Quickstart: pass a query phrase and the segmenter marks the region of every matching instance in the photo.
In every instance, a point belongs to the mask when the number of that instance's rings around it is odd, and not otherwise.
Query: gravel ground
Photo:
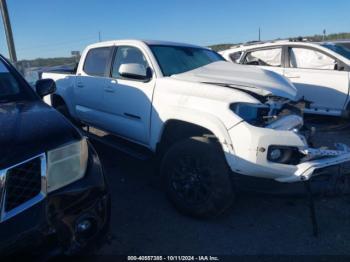
[[[317,198],[315,202],[320,231],[319,237],[313,237],[308,206],[305,198],[282,197],[275,197],[264,195],[248,194],[240,195],[232,207],[224,216],[211,220],[196,220],[179,214],[165,197],[151,161],[144,161],[136,160],[114,149],[95,142],[96,148],[104,165],[109,181],[112,194],[112,229],[113,239],[111,243],[102,247],[98,254],[107,255],[245,255],[350,255],[350,196],[327,198]],[[330,145],[334,142],[344,142],[350,145],[350,127],[345,121],[329,118],[308,118],[308,122],[314,124],[320,131],[315,138],[315,144],[321,143]]]

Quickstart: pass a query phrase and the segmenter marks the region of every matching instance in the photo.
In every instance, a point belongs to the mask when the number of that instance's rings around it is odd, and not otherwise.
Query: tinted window
[[[337,45],[342,46],[348,49],[349,51],[350,49],[350,42],[340,42],[342,43],[337,43]]]
[[[237,63],[239,63],[240,57],[241,59],[242,52],[236,52],[229,55],[229,56],[232,62]]]
[[[84,70],[84,72],[88,74],[88,75],[97,76],[105,76],[109,73],[107,72],[108,68],[108,64],[111,54],[112,47],[103,47],[103,48],[99,48],[91,49],[88,53],[85,59]]]
[[[244,64],[252,65],[271,66],[277,67],[281,67],[282,55],[282,48],[275,48],[271,49],[266,49],[254,51],[248,53],[245,58]]]
[[[330,43],[328,44],[322,44],[322,46],[327,48],[331,50],[348,59],[350,59],[350,44],[348,43],[340,43],[334,44]],[[345,45],[348,44],[348,46]]]
[[[146,59],[142,52],[137,48],[128,46],[120,46],[122,47],[118,47],[113,64],[112,75],[112,77],[116,78],[120,77],[119,73],[119,69],[122,64],[140,64],[144,66],[145,68],[149,67]]]
[[[332,58],[322,53],[315,50],[303,48],[290,48],[290,67],[294,68],[317,69],[335,70],[335,60]]]
[[[179,46],[152,45],[151,45],[150,47],[153,53],[156,58],[164,76],[169,76],[186,72],[206,65],[218,61],[226,61],[219,54],[211,50],[202,48]]]
[[[26,100],[30,100],[35,99],[34,93],[32,92],[31,88],[24,83],[20,82],[10,71],[6,66],[0,59],[0,103]]]

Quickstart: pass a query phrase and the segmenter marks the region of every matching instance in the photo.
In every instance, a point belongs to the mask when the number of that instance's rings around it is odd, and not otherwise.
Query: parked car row
[[[350,160],[350,151],[346,145],[338,144],[332,149],[314,148],[308,143],[312,132],[304,125],[303,112],[343,115],[348,111],[348,96],[350,63],[332,46],[309,44],[305,47],[300,44],[274,43],[245,47],[222,54],[236,63],[228,62],[219,54],[207,48],[186,44],[158,41],[120,40],[99,43],[88,46],[83,53],[75,73],[44,72],[35,86],[35,92],[16,70],[4,58],[0,57],[0,172],[0,254],[9,254],[23,248],[27,250],[34,246],[49,246],[53,250],[71,254],[88,248],[107,235],[110,217],[110,198],[108,188],[99,159],[92,145],[79,128],[86,125],[111,134],[148,151],[158,160],[160,173],[167,196],[181,212],[197,217],[211,217],[222,213],[233,201],[237,189],[233,178],[237,176],[262,178],[285,183],[303,182],[311,180],[330,166],[338,166]],[[309,79],[314,79],[323,84],[307,90]],[[304,68],[303,63],[319,66],[316,72]],[[285,76],[291,77],[294,73],[296,87]],[[263,66],[243,66],[235,63]]]

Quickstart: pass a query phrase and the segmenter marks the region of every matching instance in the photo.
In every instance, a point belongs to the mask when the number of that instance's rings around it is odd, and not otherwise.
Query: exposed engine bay
[[[338,143],[331,148],[324,147],[318,148],[313,148],[312,138],[316,131],[315,127],[310,127],[304,124],[304,109],[309,107],[312,102],[302,99],[297,101],[284,97],[264,93],[264,90],[250,86],[236,85],[223,83],[205,82],[201,82],[203,83],[226,87],[241,91],[250,95],[261,103],[237,102],[230,104],[230,109],[244,121],[252,126],[280,131],[287,131],[292,132],[300,138],[304,142],[304,146],[293,144],[287,145],[282,141],[280,145],[277,141],[268,146],[266,156],[269,163],[276,163],[286,165],[295,165],[299,170],[293,175],[287,178],[275,179],[281,182],[292,182],[309,179],[314,175],[316,175],[315,170],[319,170],[331,166],[337,166],[345,162],[350,161],[350,148],[343,144]]]
[[[281,130],[299,130],[304,126],[303,117],[303,111],[307,103],[307,101],[302,100],[295,102],[283,98],[271,96],[260,100],[263,103],[259,104],[239,103],[235,103],[231,105],[231,109],[244,120],[250,124],[255,126]]]
[[[290,100],[278,97],[271,96],[269,97],[259,97],[262,104],[236,103],[232,104],[230,108],[245,121],[254,126],[273,129],[277,130],[292,131],[304,137],[310,147],[303,149],[299,149],[296,147],[270,147],[268,156],[276,155],[280,156],[278,162],[284,164],[294,164],[294,165],[314,160],[337,157],[350,153],[350,148],[344,144],[338,143],[331,149],[325,147],[319,148],[313,148],[312,137],[317,130],[313,127],[305,126],[304,123],[303,116],[304,108],[308,106],[309,102],[304,100],[300,100],[295,102]]]
[[[244,103],[234,103],[230,105],[230,109],[243,119],[245,121],[254,126],[282,130],[299,130],[304,126],[303,117],[304,109],[310,105],[310,102],[303,99],[296,101],[292,101],[289,99],[277,96],[269,95],[261,95],[256,88],[247,86],[233,85],[222,83],[217,83],[203,82],[209,84],[213,84],[234,89],[239,90],[250,95],[259,101],[260,101],[260,104]]]

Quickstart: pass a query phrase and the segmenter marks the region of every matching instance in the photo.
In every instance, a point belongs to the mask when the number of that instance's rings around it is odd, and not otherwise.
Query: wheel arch
[[[56,94],[52,94],[51,97],[51,101],[52,107],[56,108],[57,106],[62,105],[66,105],[67,107],[67,104],[63,98],[61,98],[63,97],[59,95],[55,93]]]
[[[233,149],[230,137],[226,128],[222,122],[218,119],[210,115],[202,116],[200,114],[196,114],[195,117],[187,115],[187,117],[176,117],[170,118],[166,120],[158,131],[157,139],[155,139],[154,145],[156,153],[161,153],[167,148],[179,140],[194,136],[199,136],[208,135],[213,138],[217,139],[217,140],[223,148],[223,152],[233,152]]]

